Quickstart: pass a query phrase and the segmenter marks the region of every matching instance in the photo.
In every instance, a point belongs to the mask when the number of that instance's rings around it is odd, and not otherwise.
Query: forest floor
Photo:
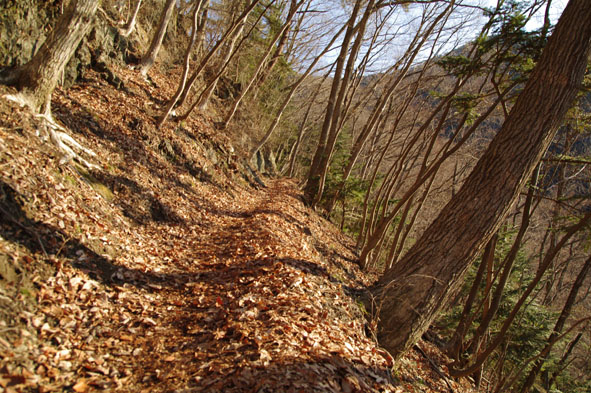
[[[265,179],[266,186],[260,185],[229,146],[229,141],[210,126],[211,119],[195,116],[182,123],[170,122],[157,131],[153,116],[174,88],[164,74],[153,73],[151,83],[127,68],[114,68],[119,83],[107,83],[103,75],[90,71],[85,80],[68,90],[54,93],[53,115],[77,141],[97,154],[87,159],[98,166],[92,170],[73,163],[60,163],[60,155],[47,139],[42,120],[2,97],[0,106],[0,392],[95,391],[170,392],[472,392],[470,382],[445,377],[448,360],[433,343],[423,341],[397,363],[372,339],[371,325],[354,297],[375,279],[359,271],[351,239],[303,205],[296,182],[289,179]],[[12,90],[0,87],[0,96]]]

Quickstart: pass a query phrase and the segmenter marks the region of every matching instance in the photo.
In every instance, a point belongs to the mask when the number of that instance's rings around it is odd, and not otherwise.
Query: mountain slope
[[[266,188],[233,150],[227,138],[212,129],[207,118],[193,117],[180,124],[169,123],[157,131],[152,117],[174,88],[165,75],[154,73],[150,84],[128,69],[116,68],[119,90],[104,80],[102,75],[90,70],[83,83],[54,94],[54,115],[75,139],[98,154],[88,159],[99,167],[91,170],[74,163],[61,164],[53,146],[47,141],[39,119],[3,98],[0,102],[0,306],[0,385],[8,391],[90,391],[108,389],[123,391],[231,391],[424,392],[470,391],[469,383],[450,381],[435,371],[447,361],[432,344],[424,342],[396,366],[371,337],[370,327],[354,298],[373,279],[359,271],[351,241],[301,203],[299,190],[290,179],[266,180]],[[11,90],[0,87],[3,96]]]

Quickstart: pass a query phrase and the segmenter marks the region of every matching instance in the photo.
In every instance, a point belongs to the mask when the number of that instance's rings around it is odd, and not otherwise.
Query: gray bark
[[[139,66],[140,72],[145,76],[149,70],[153,65],[160,49],[170,20],[177,0],[167,0],[160,17],[158,27],[152,39],[152,41],[148,50],[141,60]]]
[[[19,98],[35,112],[50,114],[50,107],[51,95],[58,83],[59,77],[81,41],[90,28],[91,23],[98,6],[98,2],[93,0],[72,0],[39,50],[29,62],[9,72],[3,79],[3,83],[15,86],[19,92]]]
[[[135,27],[136,22],[138,13],[141,6],[142,0],[137,0],[133,11],[125,25],[124,25],[120,31],[120,34],[124,37],[128,37],[131,33]]]

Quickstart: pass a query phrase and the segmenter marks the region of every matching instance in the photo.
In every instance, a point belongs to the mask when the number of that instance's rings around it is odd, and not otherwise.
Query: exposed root
[[[54,120],[50,112],[41,114],[33,114],[36,118],[40,119],[40,129],[37,130],[37,136],[45,140],[49,139],[56,147],[62,155],[59,162],[61,165],[74,160],[78,162],[86,167],[90,169],[99,169],[97,165],[91,163],[82,157],[78,152],[83,153],[94,158],[97,155],[90,149],[84,147],[68,134],[66,129]],[[26,98],[19,94],[9,94],[4,96],[5,99],[16,103],[21,106],[29,106]]]
[[[7,94],[3,96],[6,100],[11,101],[17,104],[22,107],[27,106],[29,106],[27,102],[23,96],[19,94]]]
[[[66,133],[66,129],[54,120],[51,115],[40,114],[35,116],[42,119],[41,123],[45,130],[49,135],[50,139],[63,155],[60,160],[60,164],[75,160],[79,162],[90,169],[98,169],[98,166],[95,165],[82,158],[75,150],[82,152],[94,158],[97,155],[93,151],[83,146]]]

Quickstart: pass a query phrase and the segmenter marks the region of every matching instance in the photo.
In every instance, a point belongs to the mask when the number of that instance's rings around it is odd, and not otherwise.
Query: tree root
[[[97,165],[91,163],[82,157],[79,153],[83,153],[91,157],[96,157],[96,153],[89,149],[83,146],[68,134],[66,128],[62,126],[55,121],[50,113],[33,114],[40,121],[40,129],[37,130],[37,136],[45,141],[49,139],[57,149],[62,156],[59,163],[64,164],[74,160],[85,166],[89,169],[100,169]],[[19,94],[8,94],[3,96],[7,100],[14,102],[21,106],[26,106],[30,107],[27,102],[26,98]]]

